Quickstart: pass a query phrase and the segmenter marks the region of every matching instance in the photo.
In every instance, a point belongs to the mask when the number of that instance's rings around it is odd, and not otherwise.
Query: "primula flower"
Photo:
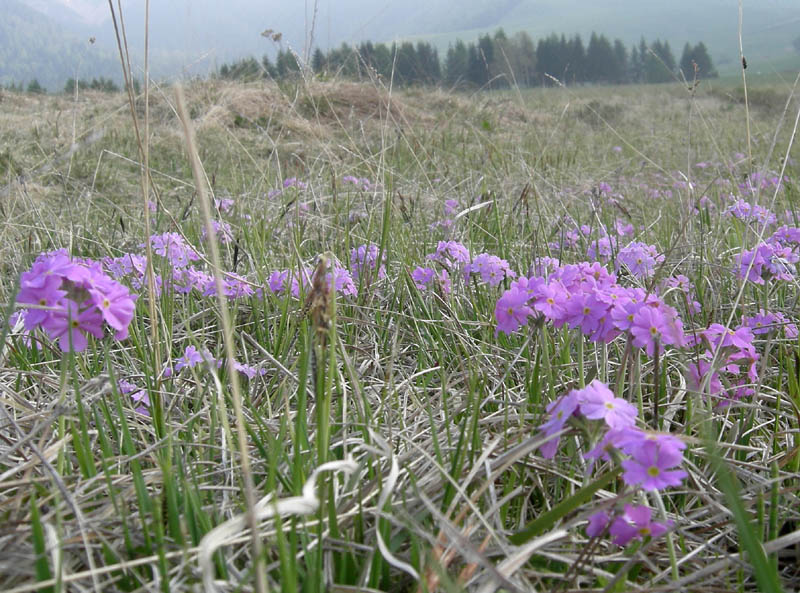
[[[624,428],[633,426],[638,412],[635,406],[620,398],[615,397],[611,389],[596,379],[583,389],[576,391],[582,415],[590,419],[603,419],[610,428],[618,430]]]
[[[193,368],[197,365],[203,362],[204,358],[202,354],[197,350],[195,346],[190,345],[186,347],[184,355],[177,360],[174,368],[176,372],[181,370],[184,368]]]
[[[118,380],[118,388],[121,395],[130,395],[131,399],[138,406],[134,409],[136,413],[146,416],[150,416],[149,408],[150,406],[150,401],[148,393],[131,382],[124,380]]]
[[[438,262],[450,269],[460,265],[465,265],[470,263],[471,259],[469,251],[463,244],[456,241],[440,241],[435,252],[426,256],[429,260]]]
[[[773,331],[782,330],[785,337],[789,339],[794,339],[798,337],[798,329],[796,325],[792,323],[780,312],[770,313],[764,311],[764,309],[760,309],[758,314],[750,317],[743,317],[742,321],[744,326],[749,327],[754,335],[762,335]]]
[[[88,259],[70,259],[65,250],[41,254],[29,271],[23,273],[20,280],[21,288],[16,300],[23,305],[36,305],[37,308],[27,309],[23,317],[25,330],[29,332],[38,327],[42,327],[53,340],[58,340],[62,351],[83,351],[88,343],[86,333],[101,339],[104,335],[103,321],[113,328],[117,339],[125,339],[128,334],[128,326],[133,316],[135,296],[130,295],[127,288],[119,284],[104,273],[100,264]]]
[[[626,504],[624,513],[615,519],[609,530],[613,542],[620,546],[624,546],[634,539],[643,539],[648,536],[655,538],[664,534],[671,526],[672,522],[664,523],[651,521],[652,511],[649,507]]]
[[[379,255],[379,247],[375,244],[372,243],[359,246],[351,250],[350,266],[354,282],[358,282],[360,276],[375,269]],[[378,270],[377,278],[382,279],[386,277],[385,265],[382,262]]]
[[[631,451],[631,459],[621,462],[624,470],[623,479],[628,485],[638,485],[647,491],[660,490],[669,486],[678,486],[688,474],[682,470],[675,470],[669,469],[681,464],[683,457],[682,452],[670,442],[663,442],[657,438],[653,440],[647,439]]]
[[[573,391],[563,396],[557,400],[547,405],[546,410],[549,415],[549,420],[540,426],[539,430],[543,432],[545,436],[550,436],[561,431],[567,422],[577,410],[579,404],[577,394]],[[557,450],[560,439],[559,437],[548,441],[540,447],[540,452],[544,458],[552,458]]]
[[[212,220],[211,225],[217,239],[223,244],[229,244],[233,239],[233,232],[230,224],[224,221]],[[207,237],[207,231],[204,225],[201,232],[201,236],[204,241]]]
[[[64,300],[62,309],[54,311],[42,325],[52,340],[59,340],[59,346],[64,353],[72,350],[79,352],[84,350],[88,343],[85,333],[91,334],[99,339],[103,338],[103,331],[102,327],[103,317],[100,311],[92,306],[81,311],[76,303],[71,300]]]
[[[634,276],[641,278],[648,278],[654,274],[656,265],[664,261],[664,256],[659,254],[657,250],[654,246],[639,242],[633,242],[620,250],[616,261],[618,269],[624,265]]]
[[[199,260],[200,256],[183,238],[179,233],[164,233],[159,235],[151,235],[150,240],[152,246],[153,252],[168,259],[174,267],[186,267],[193,261]]]
[[[539,294],[533,305],[535,310],[543,314],[549,320],[554,322],[562,318],[565,313],[568,302],[566,288],[557,280],[553,281],[540,287]]]
[[[590,243],[587,249],[587,257],[594,259],[601,259],[607,262],[612,256],[617,247],[617,241],[616,237],[606,235]]]
[[[434,269],[429,267],[417,267],[412,271],[411,276],[416,287],[420,290],[424,290],[430,287],[436,276],[436,273]]]
[[[662,335],[666,328],[666,322],[660,310],[649,306],[642,306],[636,312],[633,317],[633,322],[630,328],[631,334],[633,337],[633,345],[644,348],[648,356],[654,356],[657,347],[659,352],[663,351],[663,344]]]
[[[603,534],[610,523],[611,519],[608,513],[604,511],[600,511],[590,516],[588,520],[588,524],[586,528],[586,532],[588,536],[593,538],[598,537]]]
[[[513,278],[515,275],[507,261],[496,256],[487,253],[483,253],[478,255],[473,259],[472,263],[466,266],[465,271],[466,280],[472,274],[478,274],[482,282],[489,284],[491,286],[498,286],[504,278]]]
[[[94,304],[100,311],[105,322],[115,330],[115,338],[121,340],[128,337],[128,327],[133,318],[135,307],[134,300],[138,297],[130,294],[128,288],[111,280],[106,277],[104,281],[98,281],[93,288],[89,289],[89,293]]]
[[[600,327],[600,320],[605,317],[609,308],[607,304],[600,300],[591,292],[582,292],[584,293],[574,295],[566,308],[564,318],[571,329],[580,328],[585,335],[589,335],[597,331]]]
[[[687,364],[687,387],[694,392],[700,393],[704,383],[711,368],[711,363],[702,359],[697,362],[691,362]],[[713,372],[708,380],[707,393],[714,395],[719,393],[724,389],[718,372]]]
[[[521,326],[527,325],[528,317],[534,314],[533,310],[527,306],[528,298],[527,292],[521,290],[517,288],[506,290],[497,302],[495,310],[495,317],[497,321],[497,326],[495,331],[495,335],[502,331],[507,334],[514,332]]]
[[[720,347],[724,348],[729,347],[749,351],[754,349],[752,343],[754,338],[752,330],[748,327],[740,327],[735,330],[727,328],[723,325],[718,323],[714,323],[701,333],[715,349]]]

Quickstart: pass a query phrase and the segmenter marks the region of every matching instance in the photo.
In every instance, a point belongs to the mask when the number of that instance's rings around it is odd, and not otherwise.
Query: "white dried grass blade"
[[[470,207],[458,213],[454,218],[455,221],[462,217],[474,211],[484,208],[493,203],[490,199],[489,201],[483,202]]]
[[[351,458],[343,461],[333,461],[322,464],[311,475],[304,484],[301,496],[291,497],[274,501],[271,494],[259,500],[253,509],[257,521],[262,521],[274,516],[297,515],[306,515],[315,512],[319,506],[319,500],[315,493],[317,476],[321,473],[327,471],[342,471],[349,474],[357,470],[358,466]],[[202,539],[198,547],[198,564],[202,572],[203,584],[206,593],[214,593],[218,590],[214,581],[214,569],[212,557],[217,550],[245,529],[247,525],[246,515],[242,514],[228,520],[209,531]]]
[[[383,487],[376,510],[376,534],[378,547],[383,557],[391,566],[408,574],[418,581],[420,577],[416,570],[409,564],[395,557],[387,547],[377,526],[381,511],[389,497],[394,490],[399,476],[399,464],[387,442],[370,428],[371,438],[380,446],[386,456],[390,457],[391,463],[391,468]]]

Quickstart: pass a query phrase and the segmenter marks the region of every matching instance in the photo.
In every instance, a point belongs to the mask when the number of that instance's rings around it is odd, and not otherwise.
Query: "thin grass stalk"
[[[746,70],[747,66],[743,50],[743,38],[742,34],[743,22],[743,1],[739,0],[738,7],[738,31],[739,49],[743,87],[745,115],[746,121],[746,135],[748,155],[748,168],[752,169],[752,148],[750,124],[749,104],[747,90]]]
[[[264,593],[268,591],[265,566],[254,507],[256,503],[250,460],[247,445],[247,433],[243,411],[238,372],[235,367],[233,329],[230,317],[222,279],[223,274],[218,244],[215,231],[212,224],[211,210],[194,137],[194,132],[186,108],[184,94],[181,85],[175,86],[177,112],[183,127],[188,155],[190,160],[198,198],[200,203],[211,253],[217,300],[219,308],[228,373],[231,387],[231,393],[237,425],[237,431],[246,506],[245,519],[251,531],[251,542],[257,593]]]
[[[160,366],[160,353],[158,327],[157,296],[155,290],[155,273],[153,265],[153,253],[150,238],[152,233],[148,202],[149,190],[149,151],[145,147],[149,130],[149,112],[146,106],[145,125],[145,139],[143,143],[136,114],[133,81],[121,7],[119,3],[119,26],[112,0],[108,0],[118,48],[129,107],[133,124],[135,137],[142,162],[142,186],[145,241],[147,288],[149,313],[151,321],[150,329],[153,346],[153,358],[152,363],[154,370]],[[149,105],[148,88],[148,55],[147,48],[149,36],[149,0],[147,0],[146,11],[145,36],[145,103]],[[158,397],[158,389],[153,389],[150,396]],[[157,385],[160,380],[160,375],[157,379]]]

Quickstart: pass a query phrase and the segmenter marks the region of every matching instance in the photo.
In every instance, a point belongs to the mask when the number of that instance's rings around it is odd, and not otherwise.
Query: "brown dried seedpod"
[[[319,343],[324,346],[326,344],[327,336],[330,326],[333,306],[332,299],[333,298],[327,275],[329,263],[329,258],[324,255],[320,255],[314,272],[311,278],[311,285],[302,312],[303,316],[307,313],[311,319],[313,329]]]

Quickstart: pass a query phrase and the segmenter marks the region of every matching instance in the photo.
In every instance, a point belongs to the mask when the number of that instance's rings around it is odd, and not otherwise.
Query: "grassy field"
[[[799,153],[793,145],[799,104],[790,79],[748,87],[749,117],[741,84],[717,81],[691,90],[679,85],[546,89],[468,94],[340,82],[238,84],[205,80],[185,87],[187,120],[195,135],[197,160],[180,120],[174,88],[154,88],[148,107],[123,95],[35,96],[0,94],[0,291],[4,305],[0,359],[0,590],[7,591],[577,591],[791,591],[800,587],[800,343],[797,338]],[[146,145],[150,167],[144,196],[141,153]]]

